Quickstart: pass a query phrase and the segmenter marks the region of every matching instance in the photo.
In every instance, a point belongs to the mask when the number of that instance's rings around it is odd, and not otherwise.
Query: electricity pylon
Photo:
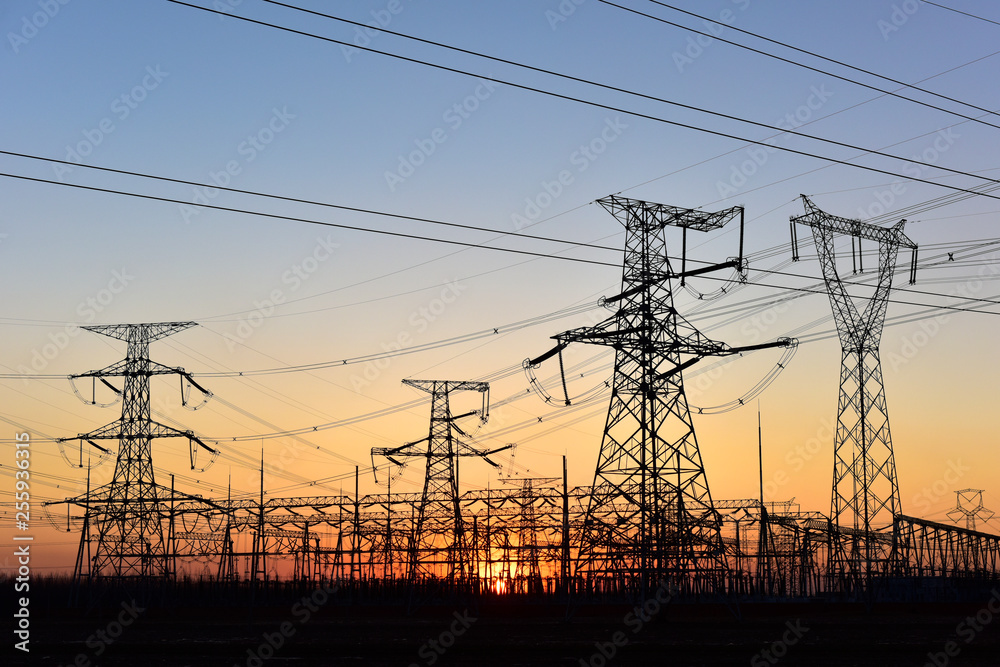
[[[976,530],[976,519],[980,518],[985,521],[989,521],[994,516],[994,512],[984,507],[982,496],[983,489],[971,489],[957,490],[957,506],[947,513],[948,517],[957,523],[963,517],[965,518],[966,528],[970,530]]]
[[[408,577],[413,580],[423,576],[444,576],[449,579],[463,579],[471,574],[471,551],[467,543],[460,503],[458,457],[469,456],[481,457],[495,467],[500,467],[486,456],[507,449],[510,445],[487,451],[479,450],[463,441],[461,436],[470,437],[455,423],[460,419],[478,414],[483,423],[488,420],[489,384],[485,382],[404,379],[403,383],[431,394],[431,409],[429,435],[425,438],[396,447],[374,447],[370,454],[384,456],[396,465],[402,464],[396,459],[406,457],[423,457],[427,460],[423,489],[409,546]],[[450,409],[450,394],[459,391],[475,391],[483,394],[482,409],[453,416]],[[428,446],[422,451],[416,446],[426,442]]]
[[[179,375],[208,395],[182,368],[170,368],[149,359],[149,343],[197,325],[193,322],[161,323],[87,326],[83,329],[128,342],[126,358],[101,370],[91,371],[70,378],[96,378],[114,389],[104,378],[123,377],[121,418],[96,430],[58,441],[81,440],[107,452],[95,440],[117,440],[119,444],[113,478],[108,484],[93,491],[88,498],[77,498],[66,501],[88,506],[75,578],[82,577],[84,542],[90,539],[89,533],[96,533],[97,548],[89,562],[88,576],[110,578],[145,578],[173,576],[168,545],[164,537],[163,521],[168,513],[167,503],[174,497],[172,489],[157,484],[154,477],[151,450],[152,438],[186,437],[189,441],[193,469],[197,447],[218,454],[189,431],[181,431],[151,420],[149,377],[156,375]]]
[[[795,224],[811,227],[842,348],[842,357],[834,452],[829,569],[833,589],[848,593],[871,589],[871,578],[885,572],[889,562],[891,540],[879,532],[892,527],[895,516],[901,513],[900,497],[896,473],[879,349],[899,247],[911,248],[910,283],[915,281],[917,245],[903,233],[905,219],[887,228],[826,214],[802,194],[806,214],[791,217],[793,259],[798,259]],[[874,293],[860,312],[837,271],[834,243],[835,235],[851,236],[854,271],[863,271],[861,240],[877,242],[879,251],[879,261]]]
[[[528,369],[556,354],[572,341],[611,346],[616,352],[610,403],[591,495],[580,537],[577,571],[596,584],[642,590],[665,578],[687,591],[722,591],[725,569],[720,515],[715,511],[684,388],[682,371],[705,357],[794,344],[790,339],[737,349],[707,338],[675,310],[673,281],[726,268],[744,270],[742,257],[685,272],[686,252],[679,273],[669,263],[664,231],[669,225],[683,229],[685,250],[687,231],[715,231],[737,216],[741,220],[740,252],[742,256],[742,207],[710,213],[612,196],[597,201],[626,228],[621,294],[601,300],[615,313],[598,325],[571,330],[553,337],[559,343],[552,351],[524,363]]]

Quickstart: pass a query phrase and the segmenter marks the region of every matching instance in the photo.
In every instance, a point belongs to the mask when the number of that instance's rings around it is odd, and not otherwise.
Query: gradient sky
[[[777,132],[564,80],[253,0],[194,4],[476,73],[469,77],[167,2],[9,0],[0,5],[1,150],[264,193],[517,232],[621,248],[621,225],[591,201],[612,193],[683,207],[745,206],[752,268],[779,268],[802,277],[751,274],[761,281],[707,305],[679,292],[676,303],[707,335],[734,345],[762,342],[815,322],[803,335],[833,330],[827,297],[811,294],[731,322],[721,309],[817,283],[820,269],[803,229],[803,261],[790,266],[787,217],[801,213],[800,192],[832,214],[894,222],[893,212],[950,193],[946,189],[758,146],[489,81],[490,77],[758,141]],[[202,325],[153,345],[153,359],[197,373],[268,368],[350,358],[439,341],[592,303],[590,311],[513,332],[372,363],[257,378],[205,378],[218,399],[196,413],[179,408],[176,380],[153,383],[157,412],[221,444],[223,456],[203,475],[189,471],[185,442],[160,440],[153,448],[160,483],[173,471],[184,491],[223,495],[230,475],[235,494],[256,488],[255,458],[288,461],[266,479],[275,496],[337,493],[341,482],[315,487],[300,484],[370,466],[369,449],[424,437],[429,405],[308,436],[226,444],[224,439],[317,425],[420,399],[402,378],[479,379],[547,350],[555,333],[607,316],[595,303],[618,289],[621,269],[316,226],[300,222],[193,207],[195,202],[480,244],[497,236],[0,155],[3,372],[67,375],[109,365],[124,355],[124,344],[73,328],[83,324],[191,320]],[[940,171],[937,165],[996,179],[1000,130],[724,44],[592,0],[476,3],[377,0],[336,4],[299,0],[301,7],[613,86],[900,156],[897,161],[785,134],[770,140],[776,145],[971,189],[989,181]],[[937,306],[980,307],[995,314],[934,311],[941,317],[888,326],[881,344],[903,512],[943,521],[958,488],[986,488],[985,502],[1000,511],[995,428],[997,306],[959,299],[999,297],[997,253],[989,246],[970,251],[968,241],[996,238],[997,200],[979,196],[911,216],[906,230],[928,263],[957,251],[971,263],[921,271],[915,290],[893,298],[926,305],[889,304],[889,318]],[[919,2],[714,0],[676,5],[729,23],[719,36],[893,91],[899,87],[735,32],[745,29],[987,109],[998,108],[998,26]],[[831,338],[802,345],[790,366],[761,398],[767,497],[828,513],[840,345]],[[484,447],[520,441],[511,471],[520,476],[556,477],[567,454],[572,485],[592,482],[607,397],[565,415],[530,395],[497,409],[475,436]],[[1,380],[4,468],[14,460],[11,439],[23,424],[36,439],[34,470],[61,478],[36,478],[36,501],[81,493],[84,476],[43,439],[85,432],[116,419],[119,409],[81,405],[66,380]],[[756,412],[750,407],[695,421],[714,498],[756,495]],[[711,359],[686,374],[693,405],[716,405],[740,396],[773,366],[780,354],[765,351],[706,371]],[[602,383],[612,357],[604,350],[581,347],[568,353],[568,364],[589,362],[569,384],[577,397]],[[620,264],[621,252],[506,238],[493,245]],[[691,257],[716,262],[736,253],[735,229],[692,240]],[[70,565],[75,536],[47,531],[46,566]],[[497,474],[483,462],[465,460],[463,488],[498,487]],[[653,3],[630,0],[621,4],[701,30],[707,24]],[[155,201],[18,179],[10,175],[133,192],[187,203]],[[526,394],[527,380],[519,373],[493,384],[494,401]],[[954,8],[1000,21],[996,6],[985,0],[947,0]],[[0,540],[9,545],[11,477],[5,476]],[[413,464],[393,490],[418,492],[423,471]],[[911,91],[909,95],[978,118],[985,112]],[[490,431],[538,417],[544,422],[495,438]],[[99,484],[111,474],[111,461],[92,473]],[[473,406],[478,397],[458,395],[455,407]],[[709,293],[720,284],[701,279],[694,288]],[[668,231],[668,243],[679,253],[680,235]],[[555,365],[538,372],[554,386]],[[381,489],[365,474],[361,492]]]

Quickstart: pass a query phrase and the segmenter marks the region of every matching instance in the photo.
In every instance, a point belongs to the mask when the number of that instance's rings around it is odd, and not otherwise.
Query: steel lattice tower
[[[193,458],[195,444],[214,452],[189,431],[181,431],[151,420],[149,377],[156,375],[178,374],[194,382],[182,368],[170,368],[149,359],[149,343],[197,325],[193,322],[88,326],[83,329],[128,342],[126,358],[103,369],[72,376],[96,378],[123,377],[121,418],[92,432],[60,440],[119,440],[113,481],[91,493],[86,500],[90,509],[85,522],[94,524],[94,528],[86,527],[81,536],[81,556],[90,530],[96,533],[97,547],[89,563],[89,575],[93,577],[134,578],[162,577],[173,574],[163,527],[166,510],[164,503],[173,497],[171,489],[159,485],[155,482],[151,452],[151,439],[165,437],[187,437],[191,443]],[[84,499],[67,502],[83,503]],[[77,577],[83,574],[78,568]]]
[[[525,363],[531,367],[575,341],[609,346],[616,350],[610,403],[589,504],[580,538],[577,572],[595,582],[602,578],[612,586],[647,587],[664,578],[695,590],[722,590],[725,567],[720,517],[714,508],[684,388],[682,371],[705,357],[789,344],[791,340],[737,349],[706,338],[675,310],[672,281],[724,268],[742,269],[741,258],[686,272],[675,273],[669,264],[664,231],[668,225],[687,229],[705,232],[718,229],[737,216],[742,220],[742,207],[710,213],[612,196],[597,201],[625,226],[626,233],[621,294],[601,300],[615,314],[597,325],[568,331],[553,337],[560,343],[552,352]]]
[[[489,451],[481,451],[464,442],[461,436],[469,437],[457,424],[457,420],[475,415],[485,422],[488,418],[489,384],[485,382],[405,379],[403,383],[431,394],[431,409],[429,433],[427,437],[395,448],[372,448],[372,455],[381,455],[398,464],[397,457],[426,457],[426,469],[423,489],[409,546],[408,576],[411,580],[424,576],[440,576],[443,570],[448,579],[463,579],[471,574],[472,554],[468,544],[461,510],[458,483],[458,456],[477,456],[498,467],[485,456],[509,448],[503,447]],[[460,391],[475,391],[483,394],[483,409],[456,415],[451,414],[450,394]],[[422,451],[416,447],[425,441],[428,447]]]
[[[879,349],[898,251],[901,246],[913,249],[910,279],[912,284],[916,267],[916,244],[903,233],[904,220],[887,228],[826,214],[802,194],[806,214],[792,217],[793,259],[797,259],[795,223],[811,227],[842,348],[840,383],[834,451],[829,572],[832,585],[848,592],[864,587],[869,590],[872,577],[884,572],[888,564],[891,541],[875,532],[890,528],[901,509]],[[864,268],[859,264],[861,240],[878,242],[879,262],[875,290],[863,310],[859,310],[837,271],[834,248],[834,235],[852,236],[852,256],[856,238],[859,248],[855,269]]]
[[[956,523],[964,517],[967,530],[976,530],[976,523],[977,517],[987,522],[994,516],[994,512],[984,507],[982,496],[983,490],[970,488],[956,491],[957,499],[956,507],[949,511],[946,515]]]

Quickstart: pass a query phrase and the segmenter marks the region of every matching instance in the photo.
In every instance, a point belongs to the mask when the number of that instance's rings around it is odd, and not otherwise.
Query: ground
[[[465,604],[419,607],[410,614],[400,605],[353,605],[309,599],[274,606],[161,607],[121,604],[88,609],[53,605],[33,609],[30,654],[13,651],[13,664],[66,665],[167,665],[260,667],[264,665],[397,666],[496,666],[713,665],[864,665],[889,666],[1000,665],[1000,621],[986,604],[877,605],[870,612],[862,606],[813,603],[741,604],[738,610],[721,605],[650,605],[647,616],[627,607],[568,607],[564,604]]]

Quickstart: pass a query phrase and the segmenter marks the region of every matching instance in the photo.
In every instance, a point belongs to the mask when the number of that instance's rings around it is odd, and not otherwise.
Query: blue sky
[[[786,153],[504,85],[489,77],[755,140],[776,132],[743,124],[361,29],[257,0],[216,2],[241,16],[474,72],[468,77],[166,2],[8,0],[0,6],[1,150],[291,197],[511,231],[515,230],[620,248],[620,225],[591,201],[611,193],[685,207],[746,206],[748,252],[788,242],[788,216],[801,213],[800,192],[835,214],[870,218],[949,193],[944,189]],[[197,319],[203,326],[154,347],[154,357],[193,370],[250,369],[362,356],[404,339],[422,344],[545,314],[612,293],[620,279],[619,269],[395,238],[0,177],[4,367],[62,374],[108,365],[124,350],[91,334],[60,337],[69,324]],[[303,7],[656,97],[900,155],[895,161],[783,134],[772,143],[902,174],[915,155],[936,165],[995,178],[999,130],[724,44],[592,0],[485,3],[398,1],[331,3],[299,0]],[[997,109],[997,26],[916,1],[774,2],[716,0],[676,5],[729,23],[718,35],[895,91],[897,86],[736,33],[743,28],[988,109]],[[995,389],[994,315],[955,313],[914,358],[896,366],[886,378],[897,441],[897,458],[905,502],[944,473],[951,455],[983,460],[988,438],[985,397]],[[295,428],[414,400],[402,377],[478,378],[547,349],[549,336],[587,321],[581,315],[502,337],[398,358],[364,377],[362,367],[269,379],[266,390],[229,379],[215,380],[217,394],[283,428]],[[2,173],[326,221],[478,243],[490,235],[111,174],[0,155]],[[780,470],[787,452],[816,433],[835,408],[839,355],[835,339],[802,347],[794,367],[761,399],[775,430],[771,467]],[[52,436],[76,433],[110,421],[113,413],[79,405],[64,383],[5,381],[4,415]],[[921,246],[993,238],[998,201],[978,196],[922,213],[907,230]],[[753,440],[755,415],[739,413],[700,425],[715,496],[751,495],[752,481],[725,460],[751,461],[752,447],[729,450],[709,443]],[[521,460],[548,477],[567,450],[576,483],[589,483],[603,422],[598,405],[592,418],[533,444]],[[317,436],[325,446],[366,464],[368,447],[416,438],[427,426],[422,406],[395,419]],[[978,299],[997,295],[996,283],[978,280],[980,265],[928,273],[918,288],[945,295],[963,285]],[[212,435],[244,434],[274,430],[215,406],[208,413],[176,413],[176,418]],[[825,450],[786,489],[815,509],[828,509],[829,452]],[[830,313],[824,296],[804,297],[755,335],[769,339]],[[725,402],[751,384],[775,359],[750,360],[706,396]],[[692,255],[713,262],[736,253],[734,232],[698,239]],[[621,4],[701,30],[707,24],[653,3],[632,0]],[[883,350],[900,352],[922,329],[916,321],[886,330]],[[965,188],[984,181],[910,164],[910,172]],[[819,267],[813,259],[787,269],[811,278],[770,281],[799,287],[819,279]],[[954,8],[1000,20],[989,1],[950,0]],[[497,244],[551,254],[562,246],[509,238]],[[736,345],[748,333],[744,321],[710,333]],[[316,455],[300,464],[342,473],[345,462]],[[573,249],[565,254],[620,263],[616,251]],[[985,113],[911,91],[912,96],[976,117]],[[166,468],[185,463],[179,442],[162,450]],[[538,401],[513,412],[511,423],[544,410]],[[958,304],[952,297],[909,295],[919,303]],[[523,389],[520,376],[497,388],[497,396]],[[787,251],[758,261],[770,269],[788,258]],[[486,471],[469,472],[469,484],[487,484]],[[999,488],[996,476],[963,484]],[[777,292],[751,286],[745,298]],[[889,315],[919,309],[898,304]]]

